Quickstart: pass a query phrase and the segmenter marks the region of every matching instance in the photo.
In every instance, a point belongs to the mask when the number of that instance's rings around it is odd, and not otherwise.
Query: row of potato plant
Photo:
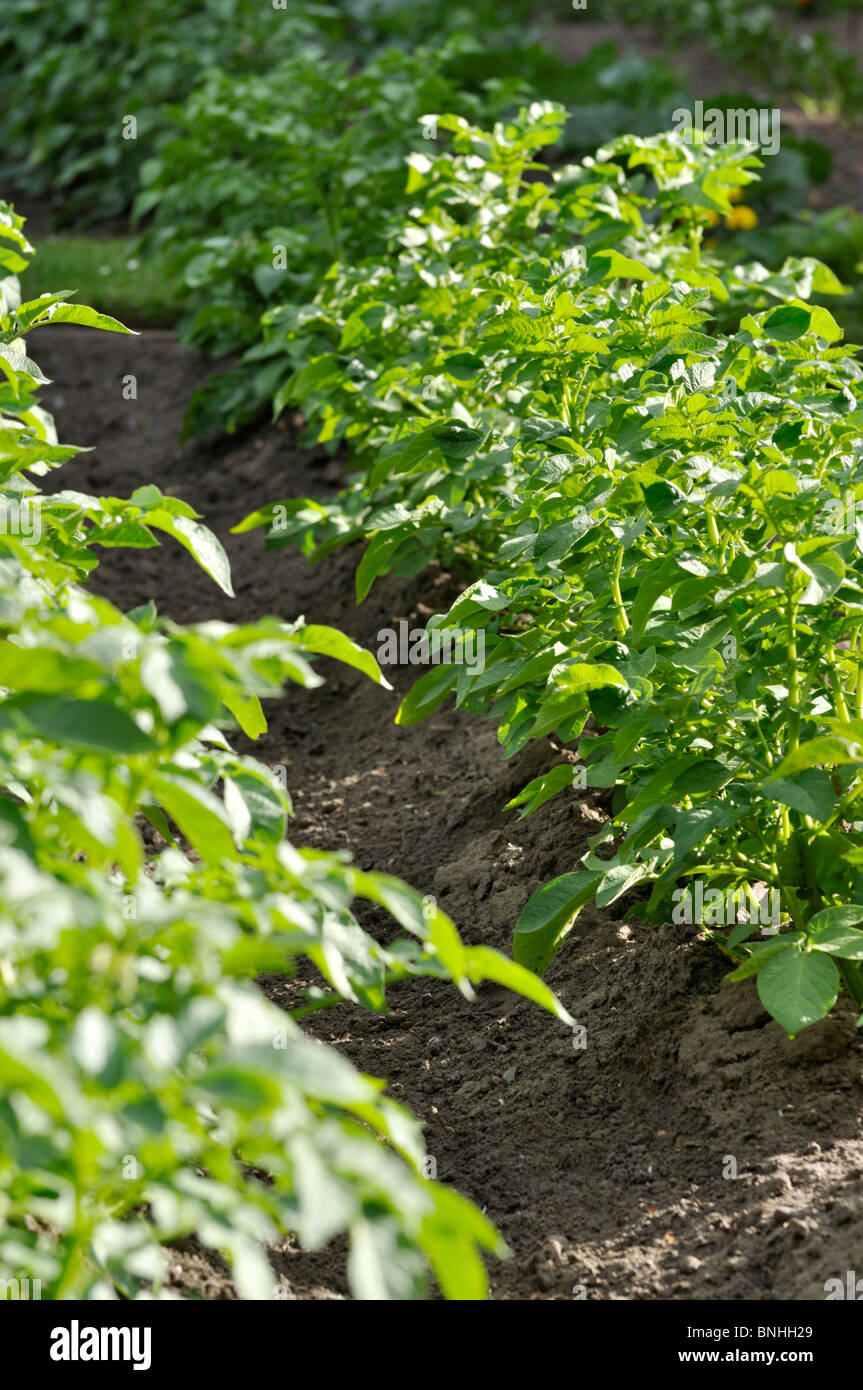
[[[146,227],[140,246],[145,256],[157,250],[168,277],[176,279],[184,307],[179,336],[216,356],[243,352],[240,363],[214,377],[192,397],[186,421],[187,433],[215,424],[232,431],[272,397],[283,374],[279,348],[259,320],[267,308],[307,304],[332,264],[387,263],[399,248],[398,236],[412,205],[412,184],[405,185],[402,158],[415,148],[418,122],[425,156],[436,155],[438,123],[423,113],[445,110],[482,125],[514,111],[536,91],[579,95],[554,135],[558,160],[571,150],[588,151],[623,132],[648,133],[691,99],[670,74],[638,59],[619,59],[611,45],[602,46],[572,69],[546,50],[520,48],[518,69],[498,51],[483,54],[475,36],[457,33],[428,48],[383,50],[361,64],[339,57],[322,37],[304,44],[265,73],[209,72],[182,104],[164,109],[165,133],[143,167],[134,213]],[[802,144],[786,133],[759,189],[759,208],[771,224],[759,234],[772,264],[771,243],[788,226],[782,219],[799,208],[801,190],[830,154],[820,146]],[[716,235],[739,237],[739,223],[759,222],[753,208],[736,208]],[[821,222],[795,230],[804,238],[817,236]]]
[[[53,194],[57,216],[94,219],[133,207],[145,231],[139,254],[160,249],[159,270],[183,305],[180,336],[218,356],[259,346],[259,317],[268,306],[307,300],[332,261],[390,254],[393,226],[410,206],[399,162],[413,144],[416,118],[426,111],[448,110],[484,124],[538,91],[571,103],[558,151],[587,151],[622,132],[649,133],[692,99],[667,65],[600,45],[573,67],[534,40],[521,5],[507,5],[490,28],[454,5],[438,7],[431,18],[401,4],[263,7],[248,0],[208,0],[206,15],[185,0],[140,5],[131,31],[118,0],[74,1],[54,27],[33,0],[17,0],[9,18],[0,17],[0,68],[15,75],[15,98],[0,106],[0,132],[10,153],[1,171],[29,193]],[[754,253],[773,260],[809,177],[826,177],[828,150],[787,133],[759,191],[758,210],[737,209],[730,221],[737,239],[739,217],[767,219]],[[191,401],[186,428],[237,427],[271,396],[280,371],[278,362],[252,351],[240,365],[214,377]],[[795,234],[824,239],[820,220]],[[425,126],[426,151],[434,153],[434,128]],[[740,105],[740,94],[717,99],[720,105]]]
[[[84,222],[125,214],[136,195],[141,166],[156,154],[171,125],[170,110],[216,72],[244,76],[271,73],[278,63],[316,39],[333,52],[351,58],[374,53],[385,43],[435,42],[456,30],[485,29],[484,51],[512,52],[525,37],[528,6],[515,0],[466,8],[446,0],[427,13],[401,0],[345,0],[337,7],[296,0],[137,0],[133,24],[124,0],[70,0],[54,15],[38,0],[8,0],[0,10],[0,173],[24,194],[51,199],[61,220]],[[461,63],[468,84],[471,80],[470,62]],[[280,85],[272,83],[273,99],[278,101]]]
[[[700,245],[711,214],[729,214],[732,195],[758,176],[753,147],[689,145],[675,135],[619,139],[592,158],[543,178],[533,155],[553,141],[564,112],[538,102],[512,121],[483,132],[457,117],[437,118],[452,145],[408,159],[413,208],[401,225],[399,259],[334,267],[312,304],[271,309],[258,353],[285,363],[276,409],[301,403],[313,438],[351,447],[351,483],[334,502],[287,498],[250,515],[240,529],[265,525],[269,547],[298,542],[312,559],[359,538],[368,541],[356,575],[359,600],[382,573],[413,574],[437,556],[468,581],[456,603],[429,626],[485,630],[485,667],[436,666],[417,682],[398,711],[402,724],[424,718],[446,699],[495,718],[506,754],[545,734],[579,749],[513,799],[524,815],[576,784],[611,790],[612,814],[581,863],[530,899],[514,932],[515,958],[543,973],[587,900],[606,907],[634,889],[638,914],[663,921],[680,902],[692,914],[708,893],[756,902],[766,892],[778,894],[779,915],[766,929],[755,911],[692,916],[738,964],[735,978],[756,974],[763,1004],[792,1035],[830,1011],[842,985],[863,1005],[863,850],[858,846],[863,745],[861,451],[860,365],[829,311],[808,301],[843,291],[832,272],[812,259],[791,259],[774,274],[759,266],[721,268]],[[719,304],[736,331],[721,333],[711,324]]]
[[[212,70],[181,106],[167,108],[168,135],[142,168],[135,217],[152,217],[142,243],[143,253],[161,252],[169,274],[177,276],[186,307],[179,329],[181,338],[219,357],[258,344],[260,316],[271,303],[306,302],[333,261],[386,253],[388,222],[407,208],[402,160],[413,147],[417,121],[425,111],[457,106],[464,116],[492,118],[528,95],[521,81],[490,79],[477,93],[461,92],[446,70],[462,49],[458,40],[408,54],[389,48],[362,65],[332,55],[323,42],[298,44],[292,54],[264,73],[244,76]],[[239,368],[216,376],[193,397],[186,426],[190,432],[214,423],[232,429],[272,397],[281,367],[263,357],[249,357]]]
[[[175,118],[200,91],[213,90],[213,109],[203,115],[217,133],[223,109],[222,96],[235,78],[238,106],[248,107],[247,82],[257,75],[269,86],[273,121],[256,132],[262,143],[274,138],[273,159],[290,123],[306,126],[288,79],[298,77],[305,100],[314,104],[329,82],[336,84],[325,123],[328,131],[346,93],[332,60],[344,59],[352,68],[397,45],[409,77],[418,45],[426,45],[423,74],[434,70],[451,83],[451,101],[460,88],[478,93],[485,79],[512,78],[522,91],[526,66],[536,79],[563,78],[564,64],[535,41],[553,7],[549,0],[545,14],[520,0],[466,6],[446,0],[427,11],[401,0],[344,0],[338,7],[307,0],[137,0],[134,25],[122,0],[71,0],[53,17],[38,0],[9,0],[0,10],[0,174],[18,193],[48,201],[59,221],[82,224],[125,215],[138,193],[140,174],[178,132]],[[391,123],[402,100],[413,101],[411,92],[391,86]],[[317,141],[313,125],[310,152],[326,157],[327,141]],[[252,128],[235,123],[240,143]]]
[[[427,1178],[423,1140],[417,1120],[337,1052],[305,1035],[298,1020],[310,1009],[345,1000],[382,1012],[388,986],[418,974],[451,980],[467,997],[481,979],[509,985],[568,1020],[552,994],[531,973],[487,948],[465,946],[447,916],[395,878],[359,870],[343,855],[304,850],[285,838],[291,802],[270,768],[230,746],[231,729],[257,739],[267,728],[260,701],[280,696],[285,682],[319,685],[313,659],[325,653],[382,680],[374,659],[336,630],[266,617],[253,623],[177,625],[146,605],[126,614],[86,587],[100,547],[151,547],[162,532],[186,547],[229,596],[232,587],[225,551],[188,505],[147,485],[126,499],[39,489],[39,481],[80,451],[62,444],[36,393],[47,380],[25,348],[25,337],[49,322],[125,331],[119,322],[53,294],[22,304],[17,278],[33,254],[19,217],[5,203],[0,206],[0,1107],[0,1279],[41,1281],[42,1297],[59,1298],[173,1297],[165,1246],[190,1234],[227,1257],[237,1289],[247,1298],[273,1298],[277,1283],[265,1247],[294,1235],[305,1248],[320,1248],[342,1231],[349,1237],[348,1274],[355,1297],[419,1297],[430,1267],[447,1297],[482,1298],[487,1283],[481,1251],[506,1253],[491,1223],[463,1197]],[[263,971],[290,975],[301,961],[317,969],[322,984],[298,992],[293,1014],[268,1001],[254,982]],[[361,929],[350,908],[356,898],[384,907],[405,934],[386,948]]]

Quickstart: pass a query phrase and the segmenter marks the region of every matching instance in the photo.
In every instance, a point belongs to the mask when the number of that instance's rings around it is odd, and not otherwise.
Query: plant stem
[[[717,550],[721,550],[721,541],[718,529],[716,518],[713,512],[709,510],[705,513],[707,517],[708,533],[711,543]]]
[[[800,718],[800,698],[796,627],[796,607],[793,595],[793,575],[789,575],[787,591],[788,606],[787,611],[789,680],[788,708],[789,712],[788,731],[788,753],[796,750],[799,744]]]
[[[857,1006],[863,1006],[863,975],[858,967],[852,961],[841,958],[836,958],[843,980]]]
[[[612,574],[611,591],[616,611],[615,624],[618,633],[622,636],[628,631],[630,626],[623,602],[620,587],[620,575],[623,557],[623,545],[618,548],[616,558],[615,567]]]

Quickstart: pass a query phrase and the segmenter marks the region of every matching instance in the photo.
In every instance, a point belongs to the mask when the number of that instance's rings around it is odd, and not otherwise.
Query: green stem
[[[780,884],[783,905],[787,905],[795,928],[800,931],[805,931],[808,914],[799,899],[797,891],[786,884]]]
[[[623,557],[623,545],[618,548],[611,584],[611,591],[616,612],[615,625],[618,634],[622,636],[629,630],[630,624],[624,606],[620,586],[620,575]]]
[[[796,622],[796,608],[792,588],[794,580],[793,575],[789,574],[787,594],[787,613],[789,685],[788,707],[789,711],[788,732],[788,753],[796,750],[799,744],[800,722],[800,698]]]
[[[849,720],[849,713],[845,698],[845,692],[841,684],[841,680],[837,673],[834,671],[831,682],[831,685],[835,680],[835,687],[833,690],[834,700],[838,717],[846,722]]]
[[[841,958],[834,958],[839,967],[840,972],[848,990],[857,1005],[863,1008],[863,975],[860,970],[852,961]]]
[[[863,718],[863,666],[858,659],[857,677],[854,695],[854,709],[856,718]],[[858,628],[852,646],[852,650],[859,658],[861,647],[863,643],[863,630]]]
[[[711,543],[717,550],[721,550],[721,541],[716,518],[713,512],[708,510],[706,514],[707,518],[708,533]]]
[[[573,434],[575,429],[575,414],[569,380],[565,379],[563,385],[563,401],[566,414],[566,419],[571,434]]]

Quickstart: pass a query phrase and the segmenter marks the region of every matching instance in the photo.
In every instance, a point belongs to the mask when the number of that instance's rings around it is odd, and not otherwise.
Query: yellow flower
[[[714,210],[710,209],[706,211],[707,225],[711,227],[717,226],[720,220],[719,214]]]
[[[730,230],[750,230],[758,226],[758,216],[752,208],[744,204],[740,204],[725,220],[726,227]]]

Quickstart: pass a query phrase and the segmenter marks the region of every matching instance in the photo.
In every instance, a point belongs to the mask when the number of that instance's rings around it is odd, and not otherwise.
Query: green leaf
[[[201,567],[229,597],[235,597],[231,582],[229,560],[219,540],[206,526],[186,516],[172,514],[159,506],[146,512],[147,525],[163,530],[174,537],[196,560]]]
[[[292,498],[268,504],[250,513],[240,522],[231,528],[232,534],[241,534],[262,527],[272,527],[277,515],[280,520],[282,511],[285,519],[301,513],[310,524],[316,520],[325,521],[327,516],[326,509],[312,498]]]
[[[523,806],[519,819],[525,818],[534,812],[560,791],[571,785],[577,769],[570,763],[564,763],[556,766],[548,772],[533,779],[513,798],[507,803],[504,809],[513,809],[519,806]]]
[[[571,694],[600,689],[610,685],[622,687],[626,686],[625,678],[612,666],[602,663],[576,663],[568,667],[555,678],[555,690]]]
[[[614,864],[602,874],[595,894],[597,907],[603,908],[610,905],[637,883],[643,880],[647,872],[644,866],[639,864]]]
[[[359,1301],[376,1301],[391,1300],[400,1302],[420,1297],[422,1292],[421,1281],[422,1270],[419,1259],[409,1248],[405,1249],[394,1223],[359,1219],[350,1225],[350,1245],[347,1265],[350,1284],[354,1298]]]
[[[221,859],[233,859],[235,848],[230,818],[220,800],[206,789],[189,779],[162,773],[153,779],[152,786],[153,794],[160,804],[176,822],[185,837],[207,862],[217,862]]]
[[[803,307],[787,305],[776,309],[763,320],[763,327],[768,336],[777,341],[794,341],[808,331],[811,321],[811,310]]]
[[[251,832],[273,843],[278,843],[284,835],[290,803],[285,792],[279,789],[263,775],[256,775],[248,771],[238,771],[225,780],[226,794],[229,783],[247,807]]]
[[[627,257],[613,249],[602,249],[591,258],[587,280],[588,284],[594,283],[596,279],[605,280],[621,278],[635,279],[641,281],[651,281],[661,277],[642,263]]]
[[[428,1190],[433,1203],[432,1213],[424,1218],[421,1230],[421,1241],[445,1298],[461,1301],[485,1300],[487,1289],[485,1265],[477,1252],[477,1246],[501,1256],[508,1253],[506,1247],[487,1218],[458,1193],[448,1187],[434,1186]]]
[[[151,737],[140,728],[131,715],[108,700],[91,700],[58,697],[41,700],[29,700],[16,706],[27,722],[40,736],[60,745],[67,743],[89,751],[127,756],[153,752],[155,745]]]
[[[447,458],[462,460],[470,456],[480,446],[485,434],[484,430],[472,428],[454,419],[446,423],[431,427],[430,433],[433,440]]]
[[[766,797],[789,807],[822,823],[827,821],[835,810],[836,798],[829,774],[822,770],[810,768],[798,773],[794,778],[775,778],[764,784],[763,790]]]
[[[686,768],[674,779],[670,789],[672,797],[677,798],[687,796],[712,793],[731,779],[732,772],[717,759],[703,758],[690,767]]]
[[[574,1026],[574,1021],[551,990],[543,984],[536,974],[522,965],[485,946],[465,947],[466,970],[469,978],[475,983],[484,979],[492,980],[531,1000],[555,1015],[569,1026]]]
[[[804,934],[799,932],[779,935],[758,943],[751,948],[751,953],[745,957],[741,963],[727,978],[732,981],[738,982],[758,973],[766,963],[776,955],[799,946],[804,940]]]
[[[840,984],[840,975],[835,962],[828,956],[816,951],[790,950],[775,956],[768,961],[758,974],[758,993],[765,1007],[791,1037],[825,1016],[837,1001]]]
[[[339,359],[335,354],[327,354],[309,363],[293,375],[277,393],[274,403],[274,411],[276,418],[289,402],[301,402],[306,396],[315,391],[319,391],[339,378],[341,371]]]
[[[808,931],[811,944],[819,950],[842,958],[863,960],[863,931],[856,929],[858,923],[863,922],[863,904],[846,904],[826,908],[813,915],[808,924]]]
[[[0,793],[0,845],[4,845],[20,851],[32,858],[35,858],[35,845],[27,822],[17,806]]]
[[[49,308],[44,320],[53,324],[66,323],[97,328],[105,330],[126,333],[136,333],[111,316],[96,311],[88,306],[71,304],[57,304]]]
[[[329,626],[309,625],[302,629],[299,635],[306,650],[331,657],[355,668],[361,671],[386,689],[393,689],[385,678],[374,656],[340,631]]]
[[[852,927],[863,921],[863,905],[852,903],[825,908],[813,915],[810,920],[808,926],[810,932],[841,927]]]
[[[458,679],[458,667],[442,665],[428,671],[415,683],[400,705],[395,718],[395,723],[406,727],[417,723],[428,717],[447,697],[454,688]]]
[[[81,686],[84,682],[96,680],[101,684],[103,672],[97,664],[83,659],[70,659],[67,653],[46,648],[21,647],[7,641],[0,641],[0,684],[12,690],[55,693]]]
[[[831,927],[813,934],[810,939],[813,946],[819,951],[846,959],[863,960],[863,931],[840,927]]]
[[[388,568],[390,561],[399,547],[413,528],[405,526],[395,530],[380,531],[372,535],[369,543],[357,569],[355,581],[358,603],[363,602],[376,578]]]
[[[786,756],[776,771],[777,776],[775,780],[783,780],[821,764],[831,765],[854,764],[863,764],[863,740],[856,735],[845,736],[838,732],[832,735],[824,735],[800,744],[796,750]]]
[[[472,353],[466,352],[461,352],[452,355],[446,359],[442,365],[445,372],[458,380],[466,381],[472,379],[482,369],[483,363],[481,358]]]
[[[224,689],[221,694],[222,701],[248,738],[255,739],[266,733],[268,725],[259,698],[253,695],[243,695],[238,691]]]
[[[823,306],[808,306],[811,317],[810,327],[819,337],[832,344],[841,340],[843,336],[843,331],[831,313]]]
[[[600,876],[587,870],[562,875],[546,884],[531,896],[517,922],[513,937],[513,954],[515,961],[540,976],[545,972],[563,941],[571,930],[579,911],[592,897]]]

